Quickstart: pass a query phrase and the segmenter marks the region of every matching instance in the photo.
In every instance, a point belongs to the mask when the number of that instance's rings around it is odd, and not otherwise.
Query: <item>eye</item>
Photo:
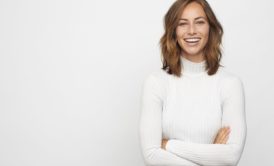
[[[178,24],[180,25],[178,26],[183,26],[188,24],[186,22],[182,22]]]
[[[197,24],[205,24],[205,22],[203,21],[197,21]]]

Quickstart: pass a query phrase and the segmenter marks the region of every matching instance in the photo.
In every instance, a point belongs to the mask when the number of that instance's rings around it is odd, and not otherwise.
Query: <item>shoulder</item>
[[[220,69],[218,72],[221,90],[222,96],[226,96],[230,94],[235,92],[236,93],[242,92],[244,88],[243,82],[239,75],[236,74],[226,70],[227,69],[221,68]]]
[[[163,69],[158,69],[153,71],[148,74],[147,75],[145,78],[144,82],[147,83],[151,83],[153,82],[157,84],[165,84],[165,83],[167,80],[169,76],[168,72],[167,74]]]
[[[161,69],[157,69],[157,70],[150,72],[145,78],[143,82],[143,88],[145,92],[152,92],[161,96],[162,98],[166,93],[166,92],[168,81],[169,74],[165,72],[165,71]]]
[[[218,72],[218,73],[220,80],[221,84],[229,85],[234,84],[242,84],[242,80],[239,75],[238,75],[235,73],[233,73],[223,68],[220,68]]]

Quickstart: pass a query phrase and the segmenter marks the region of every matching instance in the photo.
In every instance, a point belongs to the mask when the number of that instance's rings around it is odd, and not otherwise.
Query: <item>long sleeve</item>
[[[171,152],[179,156],[187,159],[196,163],[206,166],[233,166],[237,165],[240,159],[241,155],[243,151],[246,138],[247,128],[245,114],[245,98],[243,85],[241,80],[237,77],[232,77],[223,84],[221,95],[223,99],[222,106],[223,115],[222,116],[222,126],[230,126],[231,130],[227,144],[203,144],[186,142],[179,140],[172,139],[167,142],[166,147],[167,151]]]
[[[141,103],[140,128],[140,136],[141,148],[144,159],[146,165],[163,166],[200,166],[195,163],[180,157],[165,150],[161,148],[162,138],[162,124],[161,120],[162,116],[162,107],[163,101],[162,103],[163,87],[159,87],[159,82],[157,82],[156,77],[152,75],[148,75],[150,76],[145,79],[143,86],[142,96]]]

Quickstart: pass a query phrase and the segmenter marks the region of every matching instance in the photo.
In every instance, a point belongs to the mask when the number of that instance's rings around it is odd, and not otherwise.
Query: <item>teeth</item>
[[[188,38],[190,39],[185,39],[186,42],[197,42],[201,39],[197,38]]]

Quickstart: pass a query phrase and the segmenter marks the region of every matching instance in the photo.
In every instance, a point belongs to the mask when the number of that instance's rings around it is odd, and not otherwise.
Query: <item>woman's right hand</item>
[[[214,141],[214,144],[226,144],[227,140],[228,140],[230,131],[230,127],[228,126],[226,127],[220,128],[218,132]]]

